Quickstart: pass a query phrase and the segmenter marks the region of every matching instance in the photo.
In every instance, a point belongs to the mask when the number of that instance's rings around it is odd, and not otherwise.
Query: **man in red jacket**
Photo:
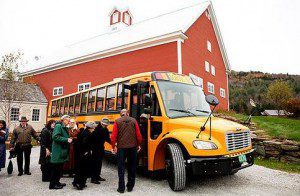
[[[140,147],[142,140],[142,138],[138,124],[136,120],[128,115],[128,111],[126,109],[122,109],[120,115],[122,116],[116,120],[114,124],[113,131],[111,137],[111,143],[114,155],[117,153],[119,183],[117,191],[120,193],[124,193],[125,189],[125,182],[124,178],[125,168],[125,161],[127,157],[128,171],[128,181],[126,186],[128,193],[132,191],[135,184],[135,180],[137,161],[137,152],[139,152],[141,148]],[[115,146],[117,142],[117,147]]]

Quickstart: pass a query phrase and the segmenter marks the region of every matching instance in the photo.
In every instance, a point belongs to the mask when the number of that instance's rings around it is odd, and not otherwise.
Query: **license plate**
[[[239,158],[239,162],[242,163],[246,162],[247,160],[246,155],[241,155],[237,158]]]

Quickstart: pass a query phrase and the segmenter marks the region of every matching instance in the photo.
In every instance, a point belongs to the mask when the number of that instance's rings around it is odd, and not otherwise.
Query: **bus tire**
[[[166,175],[170,188],[174,191],[180,191],[184,189],[186,185],[186,170],[185,163],[182,151],[179,145],[175,143],[171,143],[167,145],[167,149],[165,161],[166,169]]]

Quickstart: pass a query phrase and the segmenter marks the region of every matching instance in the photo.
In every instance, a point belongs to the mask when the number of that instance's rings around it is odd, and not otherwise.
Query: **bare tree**
[[[5,119],[8,125],[10,126],[11,124],[11,120],[10,116],[11,110],[14,106],[15,107],[20,109],[22,106],[22,102],[24,99],[24,95],[25,91],[20,85],[19,67],[24,65],[25,63],[23,59],[23,53],[19,51],[7,54],[3,56],[0,62],[0,116]]]

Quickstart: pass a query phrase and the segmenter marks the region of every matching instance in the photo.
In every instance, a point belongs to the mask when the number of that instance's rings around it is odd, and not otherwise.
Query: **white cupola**
[[[111,30],[119,30],[125,27],[132,25],[132,20],[133,18],[131,12],[130,13],[129,9],[124,9],[124,11],[120,10],[119,9],[115,7],[110,13],[109,15],[110,23]]]

